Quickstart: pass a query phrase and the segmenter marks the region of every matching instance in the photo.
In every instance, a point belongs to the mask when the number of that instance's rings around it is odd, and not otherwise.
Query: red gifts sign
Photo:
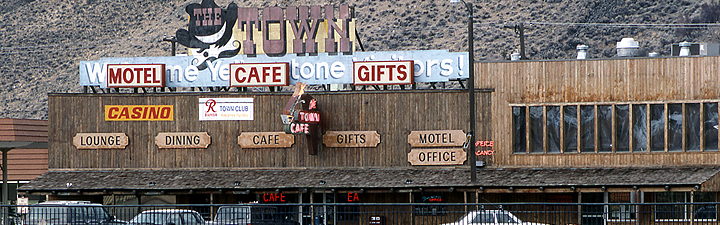
[[[402,61],[358,61],[353,63],[354,70],[353,81],[354,85],[407,85],[413,83],[414,67],[414,62],[411,60],[404,60]]]

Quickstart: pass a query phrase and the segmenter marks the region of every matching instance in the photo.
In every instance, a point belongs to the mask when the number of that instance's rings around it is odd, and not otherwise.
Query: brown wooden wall
[[[282,132],[284,127],[279,116],[292,93],[262,94],[221,94],[199,93],[143,94],[49,94],[50,150],[49,168],[170,168],[193,167],[205,168],[218,167],[410,167],[406,154],[411,150],[406,137],[413,130],[469,130],[468,95],[466,91],[443,91],[363,92],[311,93],[318,101],[325,131],[377,131],[381,136],[381,143],[375,148],[324,148],[316,155],[308,155],[306,136],[295,135],[295,144],[289,149],[241,149],[236,140],[240,132]],[[252,97],[254,101],[254,121],[198,121],[198,99],[206,97],[221,98]],[[104,121],[104,105],[174,105],[174,121]],[[206,149],[158,149],[153,138],[160,132],[206,132],[212,137],[212,144]],[[129,144],[124,150],[78,150],[71,142],[76,133],[125,133],[129,138]],[[477,121],[489,121],[489,104],[491,92],[479,92],[476,96]],[[491,127],[478,123],[478,135],[489,138]]]
[[[537,61],[481,63],[476,64],[476,88],[495,88],[492,101],[492,108],[495,148],[494,158],[496,165],[507,166],[550,167],[603,166],[622,166],[626,165],[645,166],[707,165],[720,163],[720,152],[692,152],[669,153],[665,152],[625,153],[538,154],[512,154],[512,121],[511,104],[531,104],[536,105],[564,103],[577,103],[592,104],[626,102],[632,103],[645,101],[662,102],[679,102],[709,99],[720,99],[720,57],[675,57],[671,58],[638,58],[595,60]]]
[[[31,180],[47,171],[48,169],[48,149],[13,149],[8,152],[8,180],[15,181],[26,181]],[[0,121],[0,142],[47,142],[48,138],[48,120],[18,119],[2,118]],[[0,170],[0,177],[2,173]],[[0,154],[0,160],[2,159]]]

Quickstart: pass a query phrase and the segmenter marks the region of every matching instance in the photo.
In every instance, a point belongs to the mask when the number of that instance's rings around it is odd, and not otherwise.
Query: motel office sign
[[[188,56],[115,58],[105,58],[95,61],[81,61],[79,66],[81,86],[118,87],[220,87],[226,86],[241,87],[282,86],[295,84],[299,82],[316,85],[323,84],[341,84],[374,85],[378,83],[394,85],[416,82],[444,82],[470,77],[467,62],[468,54],[438,50],[392,51],[374,52],[356,52],[355,21],[346,5],[336,8],[331,6],[269,7],[262,9],[237,7],[233,2],[223,9],[210,0],[204,0],[200,3],[192,3],[186,7],[189,17],[188,30],[180,29],[175,33],[179,43],[187,47]],[[379,62],[373,71],[356,66],[355,62]]]

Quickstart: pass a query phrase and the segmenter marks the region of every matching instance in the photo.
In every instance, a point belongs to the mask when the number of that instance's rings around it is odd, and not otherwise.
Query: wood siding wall
[[[477,63],[475,73],[477,78],[475,86],[479,88],[495,88],[492,101],[492,127],[495,127],[493,135],[496,151],[494,157],[496,165],[507,166],[550,167],[607,166],[671,166],[694,165],[716,165],[720,163],[720,152],[691,152],[669,153],[665,152],[625,153],[538,154],[512,154],[512,119],[511,104],[530,104],[534,105],[572,103],[595,104],[625,102],[631,103],[644,101],[675,102],[693,101],[709,99],[720,99],[720,57],[674,57],[672,58],[638,58],[599,60],[533,61]]]
[[[26,181],[31,180],[40,175],[48,170],[48,149],[13,149],[8,152],[8,180],[15,181]],[[15,142],[48,142],[48,121],[44,120],[16,119],[4,118],[0,120],[0,141]],[[0,170],[0,177],[2,173]],[[0,154],[0,160],[2,159]]]
[[[53,169],[70,168],[176,168],[249,167],[410,167],[406,154],[411,150],[406,137],[411,131],[426,130],[468,130],[469,124],[467,91],[438,91],[368,92],[309,93],[317,99],[324,131],[377,131],[381,136],[381,143],[375,148],[324,148],[316,155],[308,155],[306,136],[295,135],[295,143],[291,148],[277,149],[242,149],[237,143],[237,137],[243,132],[282,132],[284,127],[279,116],[292,93],[264,94],[221,94],[199,93],[139,94],[49,94],[50,150],[49,168]],[[198,121],[198,98],[220,98],[233,98],[250,97],[254,99],[254,121]],[[174,121],[119,121],[105,122],[104,117],[104,105],[174,105]],[[161,132],[206,132],[212,137],[212,144],[206,149],[158,149],[154,142],[155,136]],[[129,138],[129,145],[123,150],[79,150],[71,143],[76,133],[125,133]],[[491,92],[477,92],[477,121],[490,121],[490,107],[482,107],[490,104]],[[478,125],[477,131],[480,137],[490,137],[491,127]]]

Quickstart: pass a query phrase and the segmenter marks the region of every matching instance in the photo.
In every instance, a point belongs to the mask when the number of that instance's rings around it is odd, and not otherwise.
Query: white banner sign
[[[199,121],[218,120],[253,120],[254,116],[253,112],[254,110],[253,98],[199,98]]]

